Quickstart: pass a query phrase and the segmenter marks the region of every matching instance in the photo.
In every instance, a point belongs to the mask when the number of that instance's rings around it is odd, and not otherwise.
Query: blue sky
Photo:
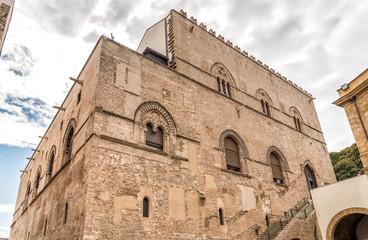
[[[7,237],[8,235],[10,225],[14,209],[14,202],[15,204],[18,189],[17,185],[19,184],[21,174],[20,170],[24,169],[24,168],[28,161],[25,157],[30,157],[32,153],[31,148],[24,148],[0,144],[0,181],[1,185],[0,190],[0,237]]]
[[[13,15],[0,60],[0,213],[0,237],[6,237],[9,230],[11,215],[8,210],[15,202],[21,169],[25,167],[27,162],[25,158],[31,156],[30,148],[38,146],[39,140],[38,136],[43,135],[56,112],[51,106],[61,104],[72,84],[68,76],[76,77],[80,71],[98,39],[102,35],[109,36],[113,33],[115,40],[135,50],[146,29],[166,16],[171,9],[182,9],[192,16],[230,41],[311,93],[316,98],[314,102],[329,151],[338,151],[352,144],[354,140],[344,110],[331,104],[339,95],[335,92],[342,84],[350,81],[368,67],[368,56],[366,52],[368,45],[368,0],[323,0],[278,1],[258,0],[198,0],[194,1],[176,0],[137,0],[133,1],[121,0],[40,0],[34,1],[16,0]]]

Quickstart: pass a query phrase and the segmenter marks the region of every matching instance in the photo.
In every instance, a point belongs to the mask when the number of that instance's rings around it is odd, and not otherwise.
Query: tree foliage
[[[336,177],[338,181],[353,177],[358,175],[363,166],[361,162],[358,149],[356,144],[355,143],[351,145],[351,146],[344,149],[339,152],[333,152],[329,153],[332,162]]]

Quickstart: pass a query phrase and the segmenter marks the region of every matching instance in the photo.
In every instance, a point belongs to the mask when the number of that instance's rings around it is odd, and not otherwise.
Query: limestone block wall
[[[94,94],[98,77],[99,55],[100,47],[97,43],[95,50],[89,58],[78,78],[83,80],[83,85],[74,84],[64,101],[62,105],[65,111],[59,110],[39,144],[20,178],[20,182],[13,220],[11,228],[10,239],[27,239],[29,233],[30,239],[57,239],[55,236],[65,239],[72,235],[75,240],[83,235],[83,222],[85,212],[86,176],[85,162],[88,162],[89,152],[87,147],[92,134],[94,103]],[[67,133],[72,124],[74,128],[73,144],[70,158],[65,158],[64,152]],[[52,151],[55,155],[52,174],[48,174]],[[68,202],[67,221],[64,225],[65,206]],[[40,180],[38,189],[36,189],[37,173],[40,173]],[[30,186],[30,195],[26,194],[28,186]]]
[[[169,29],[169,44],[175,65],[176,71],[183,73],[207,86],[217,90],[217,83],[215,77],[208,74],[212,74],[214,64],[221,63],[229,70],[234,81],[232,85],[233,98],[256,109],[261,109],[261,105],[259,101],[255,101],[256,93],[261,89],[267,93],[271,100],[271,116],[293,127],[293,122],[290,116],[290,107],[296,107],[300,113],[305,124],[303,129],[308,135],[312,135],[316,134],[318,139],[324,141],[318,119],[311,96],[303,90],[269,67],[240,49],[229,41],[225,41],[221,35],[216,36],[216,32],[211,30],[207,31],[203,24],[198,24],[196,19],[192,18],[188,19],[186,13],[180,14],[172,10],[168,17]]]
[[[224,96],[198,82],[196,78],[184,75],[151,60],[115,42],[104,38],[101,44],[101,57],[96,95],[96,111],[94,117],[94,128],[95,133],[89,168],[91,174],[89,179],[86,203],[87,208],[85,235],[97,239],[113,239],[125,236],[131,239],[140,239],[148,237],[188,238],[200,238],[204,236],[220,238],[234,237],[264,220],[265,214],[282,214],[304,197],[309,195],[303,171],[306,163],[314,169],[319,186],[336,181],[324,143],[271,118],[252,108]],[[241,150],[242,168],[240,173],[227,170],[222,140],[229,135],[237,139]],[[146,122],[152,122],[163,128],[164,136],[164,151],[149,149],[145,144],[145,126]],[[282,152],[285,184],[277,184],[273,182],[268,156],[271,150]],[[150,216],[146,218],[142,216],[142,199],[148,197],[150,204]],[[219,225],[218,210],[223,208],[225,225]]]
[[[364,167],[368,167],[368,141],[366,137],[361,123],[355,107],[354,103],[350,101],[346,101],[343,106],[345,110],[350,125],[355,139],[359,150],[362,163]],[[367,132],[368,120],[368,107],[366,103],[368,98],[368,91],[361,91],[356,97],[356,103],[358,108],[364,125]]]

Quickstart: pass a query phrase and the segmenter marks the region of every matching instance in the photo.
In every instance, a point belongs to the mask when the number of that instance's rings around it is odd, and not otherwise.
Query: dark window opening
[[[64,217],[64,223],[68,222],[67,221],[68,209],[68,204],[67,202],[65,206]]]
[[[265,112],[267,116],[270,116],[270,111],[268,102],[266,100],[265,104],[266,108],[266,112]]]
[[[223,212],[223,211],[220,207],[219,212],[219,219],[220,225],[224,225]]]
[[[162,128],[157,128],[156,132],[154,132],[152,126],[149,124],[147,124],[146,139],[146,145],[151,148],[153,149],[162,151],[163,149],[163,131],[160,129]]]
[[[217,77],[218,93],[219,91],[221,93],[222,92],[221,81],[219,77]]]
[[[266,114],[266,110],[265,106],[264,101],[265,100],[261,99],[262,110],[264,114]]]
[[[225,81],[224,79],[220,79],[220,77],[216,77],[217,81],[218,92],[229,97],[231,97],[231,87],[230,83]]]
[[[149,201],[147,197],[146,196],[143,200],[143,217],[149,217]]]
[[[53,151],[51,154],[49,165],[49,167],[48,171],[49,175],[52,175],[53,169],[54,160],[55,154]]]
[[[297,130],[300,131],[301,131],[301,126],[299,118],[297,118]]]
[[[65,144],[63,159],[63,163],[65,163],[70,160],[71,156],[73,140],[74,129],[75,128],[71,127],[67,136],[67,138]]]
[[[227,83],[227,94],[230,98],[231,96],[231,88],[229,83]]]
[[[38,172],[36,179],[35,186],[36,191],[39,187],[40,179],[40,172]]]
[[[293,118],[295,126],[295,128],[297,131],[301,131],[301,126],[300,119],[294,116]]]
[[[309,189],[313,189],[318,187],[314,172],[309,166],[306,166],[304,169],[305,175],[307,180],[308,188]]]
[[[61,121],[60,128],[61,131],[63,127],[63,121]]]
[[[238,146],[236,142],[231,138],[230,137],[226,137],[224,141],[225,148],[225,152],[227,168],[229,170],[240,172],[241,164],[240,166],[239,151]]]
[[[32,186],[28,185],[26,193],[28,197],[29,196],[31,191],[31,187]]]
[[[168,65],[168,58],[160,53],[150,48],[146,48],[143,53],[143,55],[153,60],[163,64],[166,65]]]
[[[46,235],[47,227],[47,219],[46,217],[44,228],[44,235]]]
[[[77,104],[78,105],[80,103],[81,99],[81,90],[78,95]]]
[[[273,153],[271,153],[270,156],[270,162],[272,170],[273,180],[274,182],[278,183],[283,184],[283,177],[281,165],[279,160],[277,156]]]

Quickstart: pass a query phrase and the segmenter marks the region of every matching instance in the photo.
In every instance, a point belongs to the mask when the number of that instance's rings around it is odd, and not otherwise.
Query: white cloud
[[[0,213],[12,213],[14,212],[15,204],[0,204]],[[1,231],[1,227],[0,225],[0,229]]]
[[[229,40],[309,91],[317,98],[315,102],[326,141],[330,150],[339,150],[351,144],[354,140],[344,112],[330,103],[338,98],[335,90],[345,82],[349,82],[367,67],[368,56],[362,53],[368,46],[368,32],[360,29],[365,29],[368,18],[368,2],[343,0],[338,2],[330,0],[322,1],[266,1],[236,0],[227,2],[218,0],[176,1],[147,1],[139,0],[134,2],[113,0],[105,1],[97,0],[65,2],[40,0],[36,2],[16,1],[13,16],[3,50],[3,55],[8,55],[8,59],[0,59],[0,109],[0,143],[19,146],[33,146],[39,143],[38,135],[43,135],[48,124],[56,111],[51,106],[61,104],[72,83],[68,80],[69,76],[77,76],[93,48],[98,36],[114,34],[115,40],[135,50],[146,28],[166,16],[172,7],[179,11],[182,7],[189,17],[193,16]],[[16,104],[17,99],[37,99],[45,103],[42,107],[31,101],[23,101],[21,106]],[[30,121],[29,116],[23,110],[27,107],[32,114],[39,116],[39,121]],[[10,97],[15,100],[11,103],[5,100]],[[206,9],[198,7],[205,5]]]

